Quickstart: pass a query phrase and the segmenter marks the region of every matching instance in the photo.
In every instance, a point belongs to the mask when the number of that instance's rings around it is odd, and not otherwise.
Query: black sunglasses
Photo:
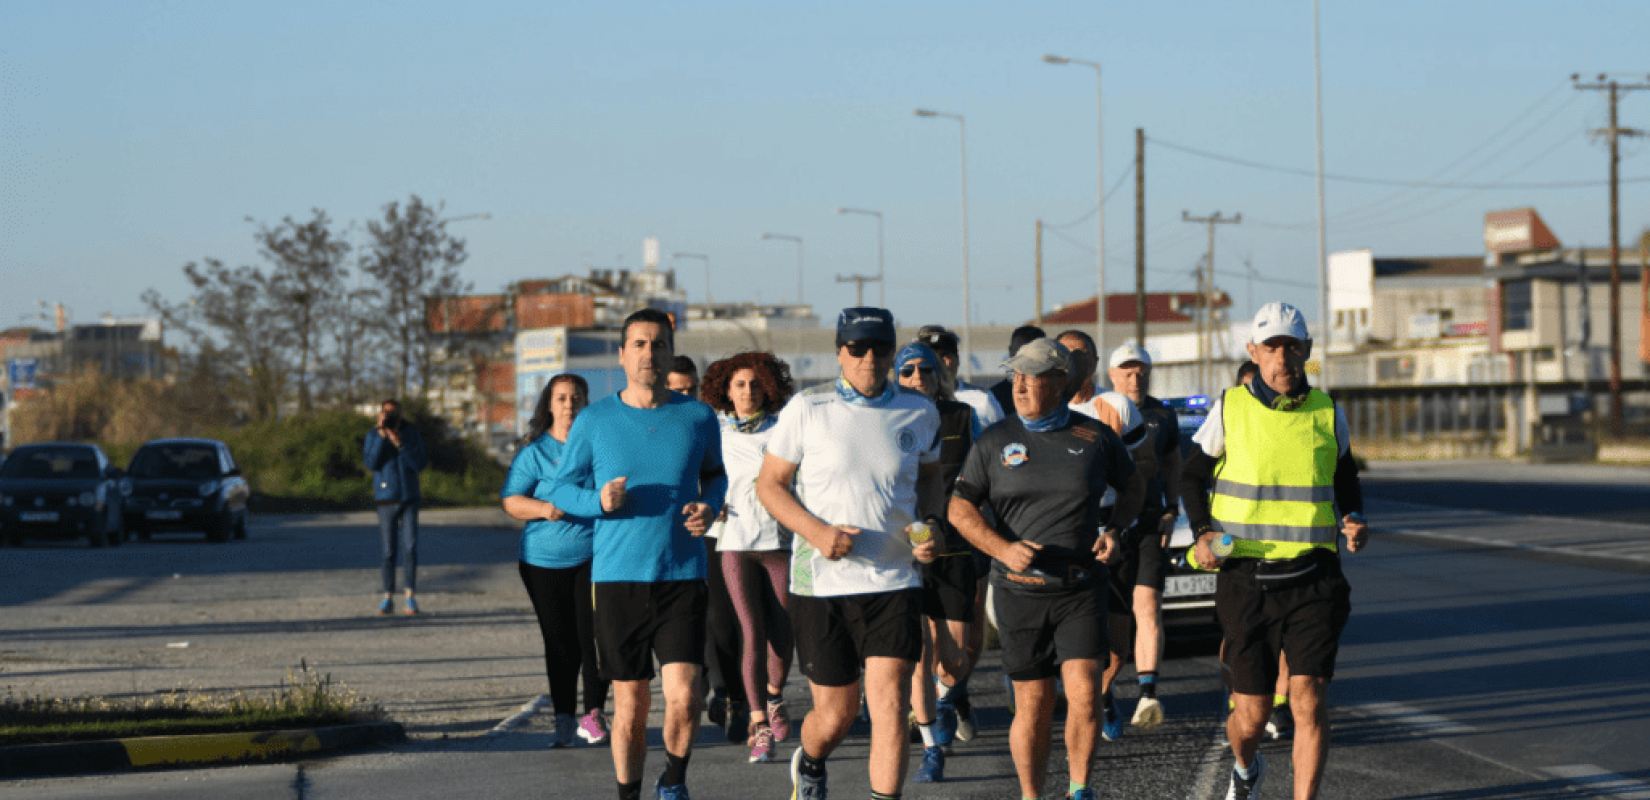
[[[843,344],[848,351],[849,355],[855,358],[862,358],[869,351],[880,359],[893,355],[894,347],[892,343],[884,342],[870,342],[856,341]]]
[[[916,374],[919,369],[923,373],[930,375],[934,373],[934,369],[927,367],[919,367],[912,365],[902,368],[899,372],[900,377],[909,378]]]

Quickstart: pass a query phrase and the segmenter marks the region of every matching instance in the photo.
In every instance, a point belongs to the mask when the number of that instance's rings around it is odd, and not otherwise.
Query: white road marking
[[[486,733],[485,737],[495,737],[507,732],[521,724],[531,717],[550,702],[547,695],[538,695],[536,698],[526,703],[513,715],[501,721]]]
[[[1353,707],[1400,724],[1426,735],[1456,735],[1476,732],[1476,728],[1455,721],[1445,717],[1425,712],[1413,706],[1394,702],[1373,702],[1357,704]]]
[[[1621,800],[1650,800],[1650,784],[1628,778],[1593,765],[1567,765],[1545,768],[1546,773],[1578,785],[1590,794],[1596,794]]]
[[[1623,539],[1619,548],[1607,549],[1595,546],[1582,549],[1542,545],[1535,545],[1479,536],[1464,535],[1456,533],[1445,533],[1409,528],[1382,525],[1375,527],[1375,532],[1388,531],[1405,535],[1442,540],[1561,555],[1583,555],[1595,557],[1610,557],[1650,563],[1650,551],[1644,551],[1638,542]]]

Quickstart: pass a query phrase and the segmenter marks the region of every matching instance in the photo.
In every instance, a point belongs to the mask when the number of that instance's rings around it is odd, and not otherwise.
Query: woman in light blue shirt
[[[500,494],[505,513],[525,522],[519,557],[519,571],[535,610],[544,642],[546,666],[556,721],[552,748],[571,745],[575,734],[594,745],[607,742],[610,727],[602,711],[610,686],[597,675],[593,627],[591,578],[593,525],[590,519],[567,514],[549,502],[555,474],[575,418],[588,402],[588,387],[583,377],[565,373],[550,379],[539,396],[525,440],[527,444],[517,453]],[[582,670],[585,714],[576,722],[576,686]]]

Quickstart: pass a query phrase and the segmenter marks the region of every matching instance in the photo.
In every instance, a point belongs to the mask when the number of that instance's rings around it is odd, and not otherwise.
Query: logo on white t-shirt
[[[1029,458],[1027,446],[1018,442],[1007,445],[1002,452],[1002,462],[1004,466],[1011,468],[1017,468],[1028,462]]]

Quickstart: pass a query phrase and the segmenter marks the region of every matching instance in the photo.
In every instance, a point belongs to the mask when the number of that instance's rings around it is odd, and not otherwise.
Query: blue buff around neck
[[[1056,410],[1038,419],[1029,419],[1022,415],[1018,415],[1026,430],[1033,432],[1046,432],[1063,428],[1070,420],[1070,408],[1062,403]]]

